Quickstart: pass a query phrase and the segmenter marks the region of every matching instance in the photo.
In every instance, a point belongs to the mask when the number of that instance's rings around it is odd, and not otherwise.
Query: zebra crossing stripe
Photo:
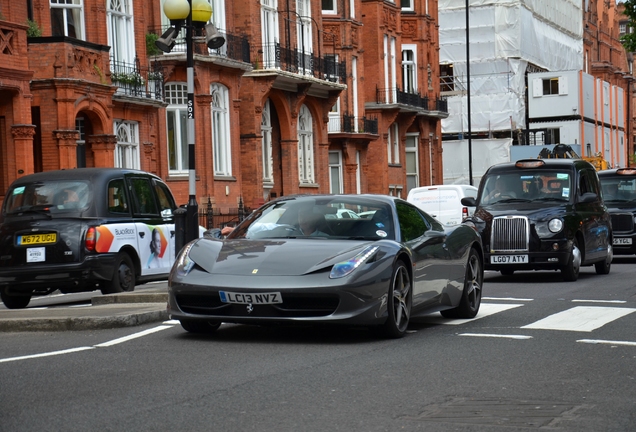
[[[607,324],[608,323],[634,312],[636,309],[630,308],[587,306],[579,306],[551,315],[545,318],[520,328],[525,329],[536,329],[587,332],[590,332]]]
[[[581,340],[577,340],[577,342],[583,343],[594,344],[604,344],[617,345],[632,346],[636,346],[636,342],[626,341],[620,341],[604,340],[582,339]]]
[[[444,318],[438,315],[431,315],[421,318],[421,322],[436,324],[455,325],[465,324],[466,323],[511,309],[525,305],[521,304],[503,304],[481,303],[477,316],[471,319],[450,319]]]

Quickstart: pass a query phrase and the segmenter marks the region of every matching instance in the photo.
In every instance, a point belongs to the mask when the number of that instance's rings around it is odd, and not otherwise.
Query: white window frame
[[[400,4],[401,6],[401,10],[403,11],[407,11],[409,12],[414,11],[414,0],[401,0]]]
[[[399,125],[395,122],[389,126],[387,137],[388,164],[400,164],[399,151]]]
[[[388,35],[385,34],[383,37],[383,52],[384,74],[385,96],[385,102],[390,104],[390,98],[389,100],[390,95],[389,76],[389,65],[388,42]]]
[[[325,14],[337,14],[337,0],[322,0],[322,13]]]
[[[264,183],[274,183],[273,172],[272,134],[271,112],[270,101],[269,98],[265,103],[262,113],[261,120],[262,148],[262,158],[263,180]]]
[[[340,104],[340,96],[330,110],[328,115],[329,119],[328,126],[328,132],[342,132],[342,126]]]
[[[168,168],[170,175],[188,175],[189,170],[188,161],[187,118],[187,84],[182,82],[172,82],[165,85],[165,101],[169,104],[166,109],[167,140]],[[174,118],[174,125],[175,129],[172,137],[173,143],[172,142],[173,149],[171,149],[171,137],[169,127],[169,119],[171,114]]]
[[[330,181],[329,189],[331,194],[340,194],[344,193],[343,174],[342,151],[339,150],[335,151],[329,151],[329,183]],[[332,157],[335,157],[336,161],[332,161]],[[337,180],[337,185],[335,184]],[[337,189],[334,187],[337,186]]]
[[[115,61],[124,63],[134,65],[136,53],[134,44],[135,38],[134,27],[133,4],[131,0],[108,0],[107,16],[108,43],[111,48],[111,55]]]
[[[391,103],[397,103],[397,73],[396,75],[397,63],[396,47],[397,39],[394,37],[390,37],[390,56],[391,78],[391,84],[390,86],[392,90],[392,98]]]
[[[314,169],[313,118],[307,106],[303,105],[299,111],[297,128],[298,136],[298,155],[299,177],[300,184],[315,184]]]
[[[417,93],[418,88],[417,83],[418,83],[417,70],[417,45],[408,44],[402,46],[402,85],[403,91],[410,93]],[[412,56],[409,60],[404,58],[410,54]]]
[[[406,133],[405,154],[405,169],[407,180],[406,184],[407,186],[407,195],[411,188],[419,187],[419,151],[418,153],[419,133]],[[414,173],[409,171],[409,161],[412,159],[414,161],[415,169]],[[414,179],[413,185],[409,188],[409,177]]]
[[[139,127],[138,122],[122,120],[114,120],[114,133],[117,138],[114,155],[115,157],[114,166],[119,168],[140,169],[140,160]]]
[[[53,22],[53,9],[63,9],[63,24],[64,36],[71,37],[68,33],[70,19],[74,23],[76,32],[75,39],[85,40],[85,30],[84,15],[83,0],[49,0],[51,11],[51,22]],[[66,3],[70,1],[71,3]]]
[[[223,176],[232,176],[232,154],[229,103],[229,91],[224,85],[217,83],[210,84],[210,94],[212,95],[211,110],[211,116],[212,140],[214,163],[214,175]]]
[[[279,39],[279,28],[278,19],[277,0],[260,0],[261,6],[261,22],[263,50],[263,67],[270,69],[276,67],[276,58],[274,50],[274,44],[278,43]]]

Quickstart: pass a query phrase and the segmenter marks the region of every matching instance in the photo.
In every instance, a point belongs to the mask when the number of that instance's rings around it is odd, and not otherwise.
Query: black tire
[[[575,237],[573,240],[572,251],[567,265],[561,270],[562,276],[564,281],[575,281],[578,279],[580,268],[582,256],[580,250],[578,246],[578,242]]]
[[[128,254],[121,252],[116,256],[114,264],[114,270],[112,279],[104,283],[101,289],[102,294],[108,294],[133,291],[135,286],[136,280],[135,269],[131,259]]]
[[[395,339],[403,337],[406,333],[409,323],[412,304],[412,286],[410,276],[407,268],[403,261],[397,261],[393,271],[388,293],[388,305],[387,303],[388,316],[386,321],[382,328],[382,333],[387,337]]]
[[[475,249],[471,249],[467,262],[465,275],[464,286],[461,298],[459,304],[456,308],[441,311],[442,316],[446,318],[458,318],[467,319],[474,318],[479,311],[481,302],[483,285],[483,277],[484,273],[481,258]]]
[[[0,297],[5,306],[9,309],[21,309],[26,308],[30,301],[32,295],[10,295],[6,293],[6,290],[0,290]]]
[[[512,276],[514,274],[514,270],[507,269],[505,270],[501,270],[500,273],[505,276]]]
[[[613,257],[613,247],[612,245],[608,245],[608,253],[606,259],[603,261],[595,263],[595,269],[597,274],[603,274],[601,275],[609,274]]]
[[[179,321],[183,329],[191,333],[202,334],[210,334],[215,332],[220,326],[221,322],[214,321],[210,321],[190,320],[184,319]]]

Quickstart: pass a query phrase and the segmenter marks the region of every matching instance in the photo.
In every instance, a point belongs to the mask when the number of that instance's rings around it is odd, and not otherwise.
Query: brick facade
[[[262,2],[251,0],[224,1],[225,23],[220,27],[226,37],[226,47],[210,53],[201,41],[195,41],[194,91],[196,194],[199,205],[209,202],[223,210],[236,207],[239,199],[252,208],[274,197],[302,193],[327,193],[340,190],[346,193],[393,193],[405,196],[410,186],[442,183],[441,119],[448,115],[439,94],[437,0],[413,1],[413,10],[403,11],[399,3],[377,0],[335,1],[337,13],[323,13],[321,1],[306,1],[309,9],[297,9],[298,1],[279,2],[270,19],[277,26],[270,41],[264,34]],[[131,74],[121,74],[109,43],[109,1],[83,0],[81,12],[84,35],[58,35],[48,0],[21,2],[0,0],[0,145],[0,196],[12,180],[27,173],[80,166],[115,166],[119,143],[115,125],[125,121],[136,125],[135,143],[140,169],[156,173],[167,181],[181,205],[188,201],[188,174],[171,170],[166,97],[154,87],[187,82],[185,51],[182,44],[168,54],[148,54],[146,37],[160,35],[167,25],[158,0],[131,0],[134,56]],[[223,137],[228,143],[231,159],[230,175],[215,174],[215,163],[211,84],[221,84],[228,92],[229,131]],[[407,44],[416,54],[413,89],[405,89],[401,51]],[[398,155],[389,161],[387,155],[389,130],[395,123],[398,131]],[[42,35],[27,37],[27,18],[36,23]],[[264,159],[264,136],[271,138],[271,160]],[[387,82],[393,99],[383,101],[378,97]],[[385,37],[392,41],[392,51],[385,50]],[[156,70],[161,72],[161,82],[152,81]],[[309,163],[300,166],[301,152]],[[407,152],[407,142],[416,144]]]

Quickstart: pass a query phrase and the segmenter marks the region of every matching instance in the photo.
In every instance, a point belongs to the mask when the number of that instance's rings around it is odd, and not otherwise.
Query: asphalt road
[[[597,276],[592,268],[583,268],[578,282],[564,283],[557,272],[524,272],[508,278],[488,271],[481,314],[474,321],[443,320],[438,313],[412,324],[408,335],[402,340],[379,340],[365,329],[264,327],[225,325],[212,337],[190,335],[173,321],[135,327],[93,331],[0,333],[0,431],[117,430],[162,431],[172,430],[207,431],[525,431],[539,429],[563,431],[634,431],[636,423],[636,259],[617,258],[609,275]]]

